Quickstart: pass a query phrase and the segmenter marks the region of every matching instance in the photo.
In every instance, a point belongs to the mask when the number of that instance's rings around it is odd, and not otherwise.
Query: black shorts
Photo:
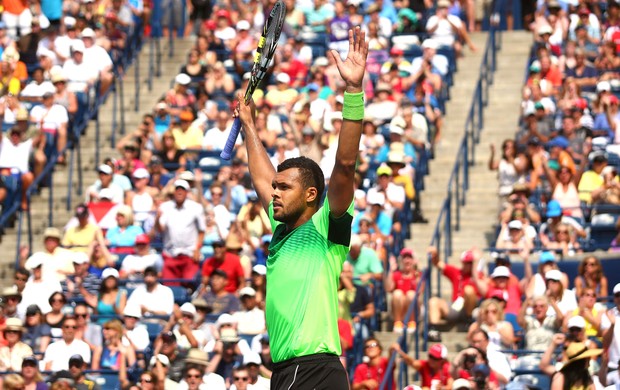
[[[275,363],[271,380],[271,390],[345,390],[349,389],[349,382],[347,374],[338,356],[331,354],[321,353],[290,359],[279,363]]]

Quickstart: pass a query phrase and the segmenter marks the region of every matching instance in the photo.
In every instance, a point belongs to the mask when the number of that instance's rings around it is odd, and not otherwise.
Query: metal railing
[[[480,140],[480,134],[484,126],[483,108],[488,104],[489,88],[493,83],[497,62],[497,53],[501,48],[501,30],[497,24],[492,23],[489,29],[488,36],[480,67],[480,74],[476,84],[464,129],[464,133],[458,149],[456,160],[451,172],[447,187],[447,193],[435,225],[430,245],[436,247],[439,252],[443,254],[443,258],[448,258],[452,253],[452,232],[460,230],[460,221],[462,209],[466,203],[466,197],[469,186],[469,170],[475,159],[475,148]],[[415,297],[409,307],[404,323],[408,323],[411,314],[418,311],[417,299],[420,286],[424,287],[424,305],[427,309],[429,298],[433,295],[439,295],[441,287],[440,283],[441,273],[436,271],[436,283],[433,285],[431,276],[433,268],[429,255],[427,268],[418,284]],[[415,332],[413,350],[415,358],[419,357],[421,350],[427,350],[429,322],[427,314],[424,318],[423,335],[422,327],[418,326]],[[395,366],[396,352],[393,352],[390,357],[386,375],[380,386],[381,390],[391,389],[392,373]],[[407,366],[405,362],[401,362],[397,387],[402,388],[407,385],[409,379]],[[494,4],[494,10],[491,20],[497,21],[499,13],[502,8],[502,0],[496,0]],[[399,338],[398,342],[405,353],[410,349],[407,343],[407,337],[404,335]]]

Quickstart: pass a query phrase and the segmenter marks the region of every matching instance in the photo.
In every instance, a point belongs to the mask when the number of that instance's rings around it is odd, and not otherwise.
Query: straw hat
[[[578,342],[572,342],[568,347],[565,352],[564,365],[562,370],[566,369],[570,364],[578,360],[585,359],[600,355],[604,350],[596,348],[594,349],[588,349],[584,343]]]
[[[207,366],[209,362],[207,353],[201,350],[196,348],[193,348],[189,350],[186,360],[185,358],[185,363],[190,363]]]
[[[23,333],[24,330],[22,321],[18,318],[8,318],[5,323],[5,327],[4,331],[18,331]]]

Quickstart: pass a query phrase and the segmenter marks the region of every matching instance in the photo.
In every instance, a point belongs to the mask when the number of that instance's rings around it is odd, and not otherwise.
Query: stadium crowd
[[[44,251],[32,253],[24,247],[12,285],[2,290],[0,326],[0,367],[4,389],[128,388],[155,389],[268,389],[272,364],[264,316],[265,278],[272,227],[251,186],[241,137],[229,164],[218,157],[230,131],[233,96],[246,88],[256,43],[272,1],[219,2],[191,1],[189,23],[183,27],[181,2],[163,3],[164,18],[196,40],[170,88],[136,128],[117,142],[118,156],[107,156],[64,229],[49,227],[43,234]],[[609,223],[610,213],[595,212],[594,204],[614,204],[620,184],[609,158],[614,151],[619,100],[611,92],[617,85],[618,4],[612,1],[604,10],[592,2],[556,3],[551,0],[540,5],[530,26],[535,36],[534,57],[523,92],[523,123],[514,138],[503,143],[501,159],[492,157],[488,167],[499,171],[501,211],[493,272],[485,272],[484,255],[474,250],[463,253],[461,268],[446,264],[431,247],[432,262],[453,284],[452,302],[433,297],[426,308],[430,323],[429,340],[441,342],[440,328],[467,323],[469,348],[451,352],[439,342],[429,347],[427,360],[415,360],[396,345],[386,346],[419,373],[422,388],[499,388],[508,385],[518,367],[532,366],[553,377],[553,383],[589,385],[588,364],[599,373],[601,386],[617,383],[620,341],[614,329],[618,308],[607,309],[595,300],[610,293],[601,263],[594,255],[584,259],[574,280],[570,280],[557,258],[587,250],[585,223]],[[253,96],[258,108],[255,124],[275,167],[288,157],[306,155],[321,165],[328,181],[342,122],[342,89],[335,66],[324,54],[330,47],[346,58],[348,29],[361,24],[369,40],[364,128],[361,145],[351,247],[341,275],[339,296],[342,361],[350,370],[353,389],[378,389],[389,364],[376,337],[378,311],[390,312],[393,331],[402,335],[418,330],[416,319],[403,323],[422,275],[421,256],[402,246],[410,222],[425,222],[417,195],[427,162],[441,140],[444,105],[463,46],[476,50],[467,33],[479,28],[488,12],[476,2],[401,0],[287,2],[287,15],[282,41],[267,80]],[[113,83],[115,61],[122,55],[126,39],[149,18],[153,4],[124,0],[98,1],[87,0],[25,6],[5,0],[0,24],[1,76],[0,202],[22,195],[53,155],[64,150],[79,104],[95,91],[105,93]],[[536,273],[529,263],[529,253],[543,248]],[[523,276],[511,273],[515,256],[523,257]],[[597,366],[591,358],[601,355],[600,345],[609,348]],[[540,351],[512,359],[516,350]],[[553,354],[560,345],[566,346],[559,358]],[[619,284],[611,289],[620,301]]]

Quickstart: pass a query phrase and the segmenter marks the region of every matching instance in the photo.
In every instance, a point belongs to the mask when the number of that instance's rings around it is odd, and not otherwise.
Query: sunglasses
[[[80,314],[82,313],[78,314],[76,312],[75,317],[78,318],[86,318],[88,314]]]
[[[249,377],[241,377],[235,376],[233,379],[236,381],[242,381],[244,382],[249,381]]]
[[[187,374],[186,377],[189,378],[200,378],[203,377],[199,374]]]
[[[597,263],[593,262],[589,262],[591,263],[586,263],[586,266],[597,266]]]
[[[370,348],[378,347],[379,346],[378,343],[372,343],[365,345],[366,350],[367,349]]]
[[[77,326],[73,325],[74,326],[65,325],[61,328],[66,329],[77,329]]]
[[[214,196],[221,196],[224,194],[221,192],[212,192],[211,195]]]
[[[55,298],[50,301],[52,302],[58,302],[65,303],[65,300],[60,298]]]
[[[490,309],[485,312],[492,314],[496,314],[499,312],[495,309]]]
[[[19,278],[17,277],[13,279],[17,280],[15,281],[25,282],[29,279],[25,278]]]
[[[615,293],[614,296],[616,298],[620,298],[620,291],[619,293]]]
[[[5,333],[8,334],[16,334],[21,333],[20,331],[16,330],[5,330]]]
[[[576,327],[571,327],[570,329],[569,327],[569,332],[579,332],[583,329],[582,328]]]
[[[585,293],[581,296],[596,298],[596,294],[586,293]]]
[[[140,381],[142,383],[152,383],[152,378],[141,378]]]

